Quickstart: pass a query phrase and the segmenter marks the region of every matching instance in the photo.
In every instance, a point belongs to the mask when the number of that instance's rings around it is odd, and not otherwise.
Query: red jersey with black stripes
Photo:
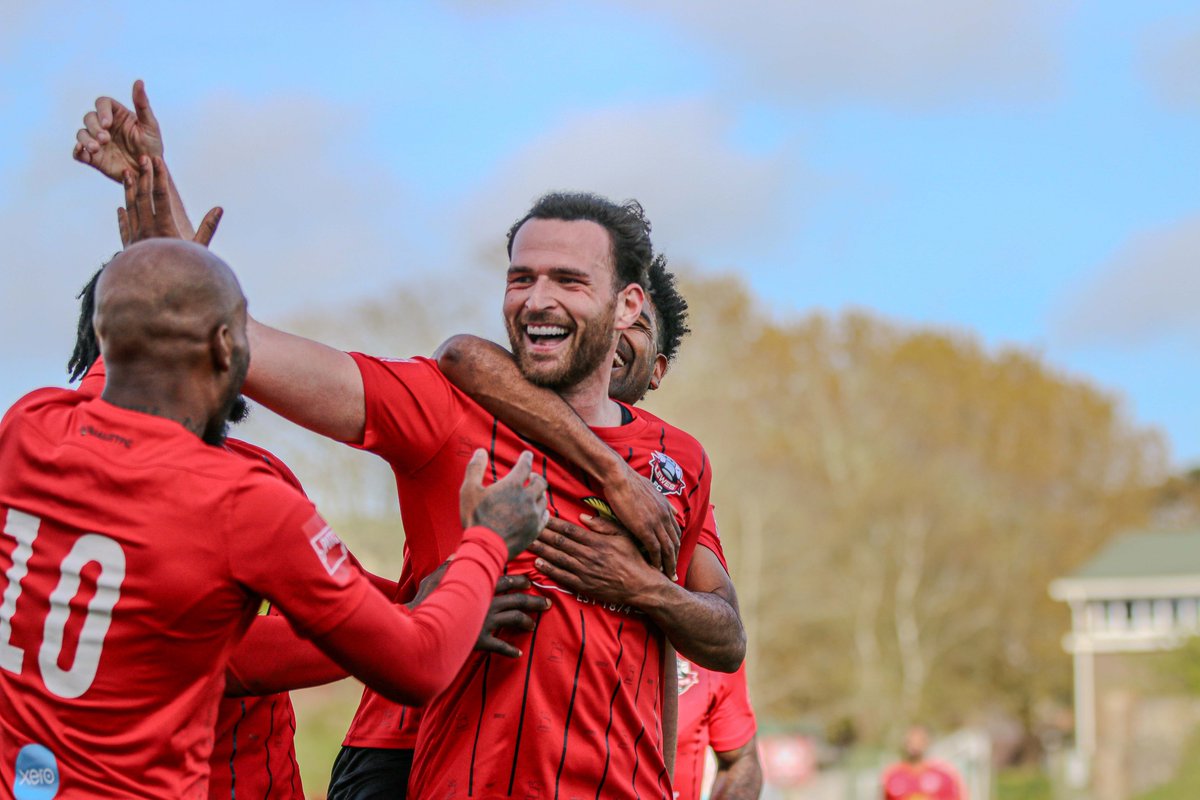
[[[503,634],[523,653],[519,659],[474,653],[448,689],[424,709],[409,788],[410,796],[448,798],[670,798],[671,789],[663,755],[662,706],[662,633],[641,612],[629,607],[606,605],[565,591],[535,569],[533,556],[529,552],[509,563],[509,571],[529,575],[535,592],[551,599],[551,608],[537,615],[535,630]],[[363,376],[367,419],[362,448],[386,458],[395,472],[406,537],[406,574],[419,581],[454,551],[459,537],[458,494],[465,465],[477,447],[490,453],[489,483],[506,474],[524,449],[535,452],[534,468],[548,479],[550,513],[573,522],[607,507],[600,490],[584,474],[535,443],[523,439],[453,386],[430,359],[381,359],[353,354]],[[697,440],[642,410],[633,409],[629,424],[593,430],[668,497],[683,531],[678,573],[685,575],[709,508],[711,468]],[[366,692],[353,729],[372,733],[372,747],[402,747],[402,742],[384,736],[402,726],[401,708]]]
[[[209,800],[224,800],[238,796],[277,800],[304,797],[294,746],[296,724],[293,707],[287,692],[273,695],[237,698],[222,697],[218,707],[216,734],[210,759]],[[302,495],[306,495],[298,478],[278,457],[266,450],[250,443],[230,438],[224,444],[227,450],[264,465],[274,474]],[[80,383],[78,391],[88,396],[99,396],[105,387],[104,359],[98,359]],[[268,605],[268,613],[279,615],[275,608]]]

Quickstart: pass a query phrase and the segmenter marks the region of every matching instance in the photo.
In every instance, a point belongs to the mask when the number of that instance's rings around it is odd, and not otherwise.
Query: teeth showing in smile
[[[615,355],[614,362],[614,366],[618,368],[625,366],[626,362],[619,351]]]
[[[528,335],[532,337],[555,337],[566,336],[568,333],[567,329],[559,326],[549,325],[529,325],[526,330]]]

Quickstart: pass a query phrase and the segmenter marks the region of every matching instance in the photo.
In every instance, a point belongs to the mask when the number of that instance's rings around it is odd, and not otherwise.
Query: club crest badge
[[[678,694],[682,695],[689,689],[698,684],[699,677],[696,671],[688,661],[677,655],[677,682]]]
[[[685,488],[683,472],[675,460],[661,452],[652,452],[649,463],[651,481],[660,492],[665,495],[682,495]]]

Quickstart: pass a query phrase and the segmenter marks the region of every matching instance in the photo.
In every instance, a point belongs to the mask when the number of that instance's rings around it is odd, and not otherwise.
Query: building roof
[[[1171,533],[1131,533],[1116,538],[1073,573],[1052,583],[1051,595],[1060,600],[1092,598],[1145,597],[1162,597],[1200,592],[1200,531]]]

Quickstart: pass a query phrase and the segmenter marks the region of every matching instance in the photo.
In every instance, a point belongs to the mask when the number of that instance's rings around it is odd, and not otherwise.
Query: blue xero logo
[[[14,794],[16,800],[52,800],[58,794],[60,779],[56,758],[50,750],[40,744],[30,744],[23,747],[18,753],[15,765]]]

